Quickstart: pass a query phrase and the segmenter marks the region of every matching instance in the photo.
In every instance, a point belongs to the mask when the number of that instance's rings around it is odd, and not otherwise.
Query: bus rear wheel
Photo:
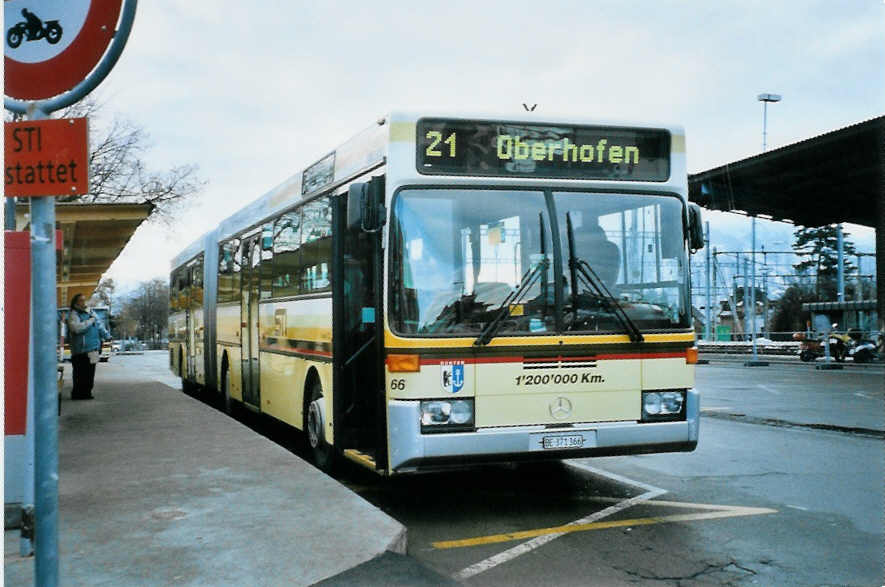
[[[324,431],[325,427],[323,403],[324,401],[321,384],[316,380],[310,387],[309,398],[305,419],[305,429],[312,458],[315,465],[326,473],[331,473],[334,467],[334,448],[326,442]]]

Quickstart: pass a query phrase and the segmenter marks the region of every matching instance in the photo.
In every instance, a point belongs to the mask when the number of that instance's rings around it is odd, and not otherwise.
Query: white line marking
[[[647,484],[613,473],[579,462],[566,462],[565,464],[571,467],[583,470],[599,476],[605,477],[618,482],[640,488],[650,492],[660,492],[660,494],[668,493],[666,490]]]
[[[733,411],[733,408],[729,407],[703,407],[705,408],[701,408],[701,412],[727,411]]]
[[[776,395],[781,395],[781,392],[762,384],[757,384],[757,387]]]
[[[868,399],[876,399],[871,396],[865,393],[861,392],[855,392],[854,395]]]
[[[667,493],[666,490],[643,483],[581,463],[569,463],[567,465],[625,484],[644,489],[646,493],[623,501],[573,522],[567,525],[578,525],[592,523],[635,505]],[[453,575],[454,580],[462,581],[477,575],[538,548],[550,542],[563,535],[564,532],[540,536],[481,561],[464,569]]]
[[[808,511],[808,508],[792,505],[787,504],[787,507],[798,510],[804,511]]]

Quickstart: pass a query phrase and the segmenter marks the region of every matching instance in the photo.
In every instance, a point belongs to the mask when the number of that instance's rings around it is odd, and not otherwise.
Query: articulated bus
[[[695,343],[689,293],[689,252],[703,246],[699,207],[688,204],[684,133],[682,128],[540,118],[393,113],[220,223],[172,260],[169,364],[186,389],[206,388],[228,410],[235,407],[263,413],[306,434],[314,461],[325,470],[344,457],[386,476],[483,463],[694,450],[699,438],[699,394],[694,388]]]

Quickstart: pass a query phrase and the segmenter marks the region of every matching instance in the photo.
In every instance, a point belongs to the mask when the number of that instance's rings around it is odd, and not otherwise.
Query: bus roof
[[[511,122],[541,125],[567,125],[665,129],[676,135],[684,135],[684,129],[681,125],[659,121],[641,120],[606,119],[558,114],[547,115],[539,112],[511,112],[507,113],[438,111],[421,111],[397,110],[391,112],[387,118],[391,122],[415,122],[424,118]]]
[[[414,141],[414,124],[421,118],[494,121],[547,125],[578,125],[665,129],[676,137],[684,137],[684,130],[680,125],[618,120],[609,120],[569,117],[559,115],[549,116],[534,112],[500,113],[474,113],[435,111],[411,111],[400,110],[392,112],[304,169],[299,171],[220,222],[218,227],[200,236],[171,260],[171,268],[180,267],[211,246],[255,225],[311,196],[383,162],[389,154],[389,141]]]
[[[387,118],[382,118],[305,169],[301,170],[220,222],[217,228],[202,235],[171,260],[172,269],[183,265],[203,250],[207,237],[213,237],[214,242],[219,242],[272,216],[324,190],[384,161],[387,154]]]

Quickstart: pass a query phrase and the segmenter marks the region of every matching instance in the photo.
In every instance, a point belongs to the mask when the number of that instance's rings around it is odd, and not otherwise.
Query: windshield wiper
[[[539,221],[541,242],[540,246],[541,260],[533,267],[525,272],[520,281],[518,288],[510,292],[496,311],[495,317],[484,328],[474,343],[475,347],[488,344],[494,336],[503,321],[510,313],[510,305],[518,303],[539,277],[546,272],[549,265],[549,261],[546,254],[544,225],[543,220],[543,213],[539,213]],[[545,275],[542,284],[542,298],[546,304],[547,287]]]
[[[576,319],[578,310],[578,283],[580,278],[582,283],[600,297],[614,316],[619,320],[633,342],[643,342],[644,338],[641,332],[635,324],[626,313],[604,283],[588,263],[575,255],[573,227],[569,211],[566,215],[567,227],[567,236],[569,252],[569,266],[572,288],[572,307]]]

